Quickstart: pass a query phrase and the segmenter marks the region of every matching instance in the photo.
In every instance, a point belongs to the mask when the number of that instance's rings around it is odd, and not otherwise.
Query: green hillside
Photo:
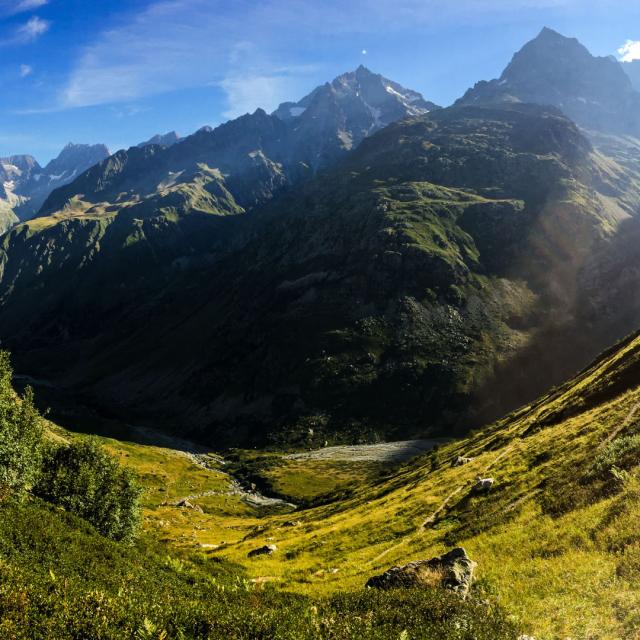
[[[274,588],[260,580],[251,580],[240,565],[190,552],[185,548],[155,539],[156,528],[150,526],[140,539],[119,536],[118,528],[126,516],[127,500],[122,491],[136,495],[137,480],[91,440],[72,435],[34,414],[30,392],[19,398],[7,384],[10,371],[3,351],[0,386],[0,637],[19,640],[90,638],[94,640],[242,639],[391,638],[511,639],[517,630],[497,603],[485,604],[475,596],[466,599],[435,584],[424,589],[400,592],[359,589],[327,596],[309,597]],[[147,515],[162,507],[168,514],[167,501],[159,504],[154,493],[163,489],[165,498],[175,497],[175,492],[223,486],[222,474],[201,469],[192,458],[179,452],[111,441],[108,449],[125,458],[145,488]],[[181,513],[183,527],[189,514]],[[236,512],[235,519],[251,514]],[[45,425],[46,443],[40,440]],[[111,509],[119,501],[119,511]]]
[[[455,637],[516,638],[516,631],[500,631],[498,606],[506,610],[510,623],[541,640],[564,638],[612,640],[634,637],[638,612],[639,482],[640,337],[634,335],[607,352],[579,376],[496,423],[406,463],[317,460],[275,452],[236,451],[226,462],[217,456],[190,452],[183,441],[167,439],[158,445],[141,443],[154,435],[146,429],[119,440],[107,438],[102,441],[113,456],[135,473],[145,488],[143,534],[146,556],[136,546],[135,582],[145,593],[149,579],[161,593],[165,579],[179,580],[170,590],[192,598],[182,580],[200,585],[200,571],[216,576],[216,585],[231,584],[241,575],[250,598],[266,599],[260,620],[276,620],[265,637],[306,637],[300,629],[285,632],[289,613],[299,619],[297,607],[328,607],[328,617],[343,621],[340,606],[356,607],[346,618],[367,621],[363,627],[336,627],[333,632],[303,631],[311,637],[397,637],[404,628],[415,638],[449,638],[421,625],[433,614],[430,594],[396,593],[384,604],[395,610],[391,635],[374,635],[383,596],[361,591],[367,580],[394,565],[430,558],[461,545],[478,564],[476,581],[466,606],[472,607],[488,599],[496,618],[484,618],[485,630]],[[49,518],[42,525],[48,533],[36,533],[50,555],[53,543],[46,540],[73,525],[72,540],[84,536],[127,557],[127,548],[111,546],[86,530],[34,501],[22,506],[3,505],[4,509],[18,509],[11,522],[27,518],[25,533],[2,533],[12,572],[22,560],[20,536],[40,531],[29,518]],[[235,485],[228,472],[285,495],[302,506],[296,510],[274,503],[252,503]],[[140,614],[169,631],[169,619],[134,589],[133,598],[141,598],[126,615],[114,604],[107,620],[126,618],[121,624],[140,624]],[[57,572],[48,554],[29,564],[32,572]],[[61,563],[71,577],[79,570],[66,542]],[[185,564],[178,577],[166,577],[167,554]],[[277,553],[250,559],[247,553],[266,544],[276,544]],[[495,484],[488,493],[475,491],[476,476],[494,478]],[[231,637],[251,637],[257,627],[248,626],[246,636],[231,630],[237,619],[223,627]],[[76,577],[74,590],[107,588]],[[99,575],[90,580],[108,581],[112,598],[120,579]],[[227,613],[206,609],[197,615],[229,620]],[[408,608],[425,606],[410,620],[404,617],[404,602]],[[182,621],[180,594],[169,601]],[[69,433],[51,426],[57,440],[73,438]],[[454,466],[457,456],[473,458],[466,465]],[[30,542],[29,553],[40,553],[39,543]]]
[[[148,513],[146,526],[186,550],[243,565],[251,578],[272,580],[279,588],[312,595],[357,590],[372,576],[395,564],[431,557],[461,544],[478,563],[478,589],[499,601],[528,633],[549,640],[560,637],[610,639],[631,638],[638,624],[637,613],[640,595],[637,589],[639,536],[635,524],[639,514],[637,465],[640,448],[636,413],[640,404],[640,338],[635,336],[604,355],[580,376],[495,424],[437,450],[372,481],[363,474],[362,463],[334,464],[351,470],[351,485],[320,505],[289,514],[257,518],[232,509],[226,515],[208,498],[195,499],[205,513],[189,515],[187,522],[180,512],[159,506]],[[270,463],[261,465],[265,479],[276,475],[282,483],[290,473],[301,499],[306,478],[307,493],[313,494],[320,467],[310,461],[305,474],[302,463],[291,463],[272,454]],[[276,544],[280,552],[264,559],[247,561],[247,552],[267,541]],[[476,475],[495,478],[495,486],[487,495],[473,491]],[[451,466],[458,455],[474,458],[465,466]],[[130,463],[135,467],[137,454],[131,452]],[[294,518],[299,526],[284,526]],[[331,471],[324,466],[323,475],[331,477]],[[157,519],[165,521],[159,530]]]

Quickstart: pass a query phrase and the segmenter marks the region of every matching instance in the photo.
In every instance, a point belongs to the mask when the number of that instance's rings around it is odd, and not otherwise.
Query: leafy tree
[[[0,500],[10,494],[19,495],[32,485],[40,468],[42,438],[43,432],[41,419],[34,405],[32,388],[27,388],[23,396],[19,397],[12,388],[12,371],[9,352],[0,351]]]
[[[33,492],[45,500],[61,506],[87,520],[102,534],[114,540],[127,540],[134,537],[139,524],[140,514],[139,500],[141,489],[130,472],[123,468],[92,439],[85,439],[48,451],[45,455],[40,476]]]

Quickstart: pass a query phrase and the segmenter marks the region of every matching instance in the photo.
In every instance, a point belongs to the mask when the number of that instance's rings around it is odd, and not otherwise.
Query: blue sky
[[[0,156],[29,152],[45,163],[68,142],[105,142],[113,151],[136,143],[156,133],[174,129],[185,135],[205,124],[214,125],[260,106],[273,110],[280,101],[300,98],[315,86],[361,64],[420,92],[439,104],[448,105],[477,80],[497,77],[515,52],[545,25],[580,39],[596,55],[614,55],[627,41],[640,42],[640,3],[635,0],[93,0],[0,0],[0,80],[3,90],[0,105]],[[627,55],[640,57],[640,45],[627,47]]]

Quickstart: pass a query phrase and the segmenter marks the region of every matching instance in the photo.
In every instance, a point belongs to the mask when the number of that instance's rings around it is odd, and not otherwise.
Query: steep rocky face
[[[426,101],[421,95],[360,66],[356,71],[341,75],[331,82],[319,87],[297,103],[288,102],[280,105],[273,115],[290,124],[291,155],[299,158],[314,169],[329,166],[342,151],[356,148],[365,137],[387,125],[407,117],[425,114],[438,108],[434,103]]]
[[[298,103],[285,103],[272,116],[260,109],[213,129],[206,127],[172,145],[166,145],[166,139],[153,139],[143,145],[144,151],[134,148],[121,152],[64,188],[52,194],[43,207],[42,214],[46,215],[62,208],[76,194],[83,194],[83,201],[91,204],[107,201],[111,202],[125,194],[127,199],[159,198],[165,186],[177,183],[187,184],[200,172],[203,165],[224,175],[226,184],[236,201],[245,209],[250,209],[266,201],[279,191],[311,177],[317,170],[330,166],[359,144],[364,138],[388,124],[406,117],[425,113],[436,107],[417,94],[361,67],[354,72],[346,74],[318,88]]]
[[[41,169],[35,158],[29,155],[18,155],[5,158],[0,158],[0,182],[27,180],[31,177],[32,173],[36,173]]]
[[[109,156],[110,152],[106,146],[101,144],[93,145],[68,143],[64,148],[59,155],[48,163],[44,169],[44,173],[49,179],[51,183],[58,183],[61,181],[68,181]]]
[[[23,220],[33,217],[51,192],[57,188],[70,182],[93,165],[109,156],[108,148],[103,145],[86,145],[69,143],[61,152],[58,157],[52,160],[43,169],[32,156],[14,156],[0,160],[0,204],[4,210],[12,210],[18,218]]]
[[[640,92],[640,60],[635,60],[631,62],[626,62],[622,63],[623,69],[630,79],[635,90]]]
[[[18,155],[0,159],[0,234],[4,233],[20,221],[13,210],[25,204],[26,198],[19,193],[20,186],[29,180],[32,174],[41,170],[37,162],[32,156],[24,155]]]
[[[226,179],[214,170],[203,171],[199,191],[177,183],[169,191],[187,205],[163,208],[162,202],[132,201],[124,206],[83,208],[37,219],[5,235],[0,263],[1,336],[12,347],[22,371],[39,370],[117,411],[166,425],[188,424],[197,437],[220,445],[297,439],[309,429],[349,439],[461,430],[530,396],[532,390],[495,384],[500,368],[528,349],[545,349],[538,336],[568,325],[575,314],[577,277],[591,252],[637,211],[637,186],[623,167],[601,158],[573,124],[553,109],[522,105],[506,108],[459,107],[439,111],[388,127],[365,140],[341,165],[259,207],[253,216],[233,215],[239,206]],[[558,366],[552,377],[532,359],[525,366],[546,376],[547,384],[581,362],[556,348],[548,354]],[[285,124],[263,113],[245,117],[262,132],[261,120],[278,127]],[[165,157],[158,146],[136,150],[142,159]],[[222,148],[224,134],[236,141],[235,122],[216,134]],[[114,175],[122,169],[118,154],[109,159]],[[110,190],[109,172],[102,171],[104,190]]]
[[[550,29],[545,28],[538,37],[528,43],[516,54],[499,79],[488,82],[479,82],[462,97],[459,104],[474,104],[508,102],[512,101],[552,105],[557,107],[578,124],[587,129],[617,134],[640,135],[640,93],[634,90],[632,83],[618,61],[611,57],[594,57],[578,40],[565,37]]]

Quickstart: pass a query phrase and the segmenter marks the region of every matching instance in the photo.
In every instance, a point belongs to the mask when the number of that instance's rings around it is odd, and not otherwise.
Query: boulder
[[[195,511],[200,513],[204,513],[202,509],[199,505],[195,505],[192,503],[187,499],[183,499],[176,503],[176,506],[189,509],[195,510]]]
[[[460,547],[452,550],[441,556],[426,560],[416,561],[400,567],[396,566],[389,569],[380,575],[371,577],[366,584],[367,587],[383,589],[398,588],[422,588],[434,586],[441,586],[460,594],[463,598],[467,595],[472,582],[476,563],[470,559],[464,548]]]
[[[495,482],[495,478],[483,478],[479,476],[476,479],[476,484],[474,488],[476,492],[486,492],[490,491],[493,486]]]
[[[248,553],[248,557],[250,558],[263,555],[271,555],[277,550],[277,546],[274,544],[269,544],[252,550]]]

